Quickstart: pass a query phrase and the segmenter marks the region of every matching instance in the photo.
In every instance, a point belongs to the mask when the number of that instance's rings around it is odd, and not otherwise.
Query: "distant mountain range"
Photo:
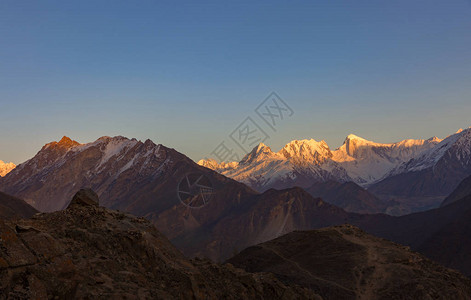
[[[297,185],[303,187],[309,186],[312,182],[332,180],[343,182],[352,181],[360,185],[365,186],[382,179],[397,167],[424,152],[435,147],[441,140],[435,137],[427,140],[406,140],[392,144],[382,144],[369,141],[352,134],[347,137],[341,147],[333,151],[329,147],[325,141],[318,142],[312,139],[308,140],[294,140],[287,144],[279,151],[275,153],[266,145],[260,144],[244,157],[240,162],[224,163],[219,164],[212,159],[198,161],[199,164],[215,170],[226,176],[233,178],[261,191],[271,188],[285,188]]]
[[[338,200],[333,203],[353,212],[385,212],[393,214],[405,214],[437,207],[444,198],[466,177],[471,174],[471,128],[457,132],[443,140],[434,137],[427,140],[406,140],[391,144],[381,144],[372,142],[354,135],[349,135],[341,147],[332,151],[324,141],[318,142],[314,140],[296,140],[289,143],[276,153],[264,144],[259,144],[239,162],[219,163],[211,159],[198,161],[200,165],[210,168],[224,175],[244,183],[260,192],[271,188],[281,189],[297,186],[309,189],[313,184],[334,181],[341,183],[352,182],[368,189],[369,195],[364,192],[365,199],[360,199],[365,207],[353,207],[349,198],[339,199],[342,195],[330,195]],[[330,193],[334,193],[339,190],[335,188]],[[374,194],[378,199],[372,199]]]
[[[0,161],[0,177],[2,177],[9,173],[12,170],[17,166],[11,162],[10,163],[6,163],[1,160]]]

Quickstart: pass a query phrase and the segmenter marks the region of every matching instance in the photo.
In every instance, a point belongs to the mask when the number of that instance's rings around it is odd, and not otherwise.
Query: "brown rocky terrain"
[[[204,260],[188,260],[160,233],[147,220],[98,206],[96,194],[90,190],[80,190],[66,210],[52,213],[37,214],[31,219],[14,222],[0,221],[0,299],[217,299],[321,299],[307,289],[283,284],[270,274],[259,273],[255,274],[247,273],[230,265],[217,265]]]
[[[4,193],[0,192],[0,219],[15,219],[28,218],[34,215],[38,211],[28,204],[22,200],[18,198],[8,195]]]
[[[275,239],[246,249],[227,261],[250,272],[270,272],[275,274],[279,279],[288,284],[295,282],[309,288],[322,295],[324,299],[471,299],[471,280],[457,272],[446,268],[403,246],[367,234],[356,227],[347,225],[310,231],[296,231]]]

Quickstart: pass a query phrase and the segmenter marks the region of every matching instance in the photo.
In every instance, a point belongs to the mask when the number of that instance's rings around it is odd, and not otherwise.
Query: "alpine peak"
[[[311,162],[315,161],[319,163],[332,156],[332,154],[326,142],[323,140],[319,142],[313,139],[294,140],[284,146],[284,148],[280,150],[279,154],[283,155],[286,159],[301,159],[304,161]]]
[[[274,155],[274,154],[270,148],[264,144],[263,143],[259,143],[256,147],[253,148],[251,152],[250,152],[246,155],[244,157],[241,161],[241,163],[244,163],[251,162],[258,159],[262,157],[270,156]]]
[[[349,134],[346,138],[346,140],[358,140],[367,141],[367,140],[354,134]]]
[[[259,143],[256,148],[259,152],[259,150],[264,150],[271,151],[271,148],[263,143]]]
[[[52,142],[46,145],[45,147],[55,146],[56,147],[65,148],[69,149],[79,145],[81,144],[74,140],[66,136],[63,136],[59,142]]]
[[[1,160],[0,161],[0,177],[2,177],[6,175],[16,167],[16,165],[11,162],[10,163],[6,163]]]

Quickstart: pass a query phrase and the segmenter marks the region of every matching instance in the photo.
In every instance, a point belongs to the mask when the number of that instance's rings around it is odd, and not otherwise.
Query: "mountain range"
[[[47,212],[64,209],[77,189],[84,187],[92,187],[100,197],[103,205],[111,208],[129,211],[140,216],[165,210],[175,204],[180,204],[177,194],[177,188],[180,180],[184,178],[189,173],[196,173],[209,174],[213,182],[213,189],[217,190],[229,182],[238,186],[242,190],[251,190],[243,185],[196,164],[189,158],[171,148],[155,144],[149,140],[143,142],[122,137],[103,137],[91,143],[81,144],[67,137],[63,137],[59,142],[48,143],[31,159],[19,165],[15,169],[0,180],[0,191],[19,197],[40,211]]]
[[[223,163],[219,164],[212,159],[198,161],[202,165],[214,169],[226,176],[233,178],[261,191],[271,188],[286,188],[294,185],[305,187],[314,181],[336,180],[342,182],[352,181],[363,186],[368,185],[380,180],[400,165],[419,155],[423,152],[432,148],[441,141],[436,137],[426,140],[406,140],[391,144],[383,144],[372,142],[351,134],[345,140],[341,147],[332,151],[324,140],[319,142],[313,139],[307,140],[294,140],[287,144],[279,152],[274,152],[267,146],[262,143],[256,147],[239,162]]]
[[[405,214],[437,207],[448,194],[455,189],[461,180],[471,174],[471,128],[457,132],[442,140],[436,137],[425,140],[405,140],[397,143],[383,144],[372,142],[354,135],[349,135],[338,149],[331,151],[325,141],[318,142],[314,140],[293,140],[277,152],[273,152],[267,145],[259,144],[239,162],[219,163],[212,159],[200,160],[198,164],[212,169],[226,176],[242,182],[259,191],[264,191],[270,188],[282,189],[297,186],[308,189],[315,183],[334,181],[342,183],[351,182],[358,184],[378,199],[374,200],[376,208],[353,208],[354,212],[385,212],[393,214]],[[373,197],[369,195],[363,200],[365,204],[372,201]],[[353,207],[347,205],[340,205],[351,212]],[[348,202],[349,198],[341,202]]]
[[[261,193],[243,184],[197,164],[187,157],[173,149],[158,145],[149,140],[143,142],[122,137],[103,137],[92,143],[82,144],[65,137],[60,141],[47,144],[31,159],[20,165],[0,180],[0,190],[23,199],[40,211],[47,212],[65,209],[77,188],[90,187],[97,191],[102,206],[128,212],[140,217],[146,217],[181,250],[188,256],[205,256],[217,261],[221,261],[250,246],[267,241],[296,230],[307,230],[348,223],[358,226],[367,232],[411,247],[467,274],[471,273],[465,253],[468,245],[466,234],[470,201],[465,197],[445,206],[432,210],[400,217],[395,217],[382,214],[361,214],[347,211],[335,205],[316,197],[321,196],[343,206],[349,206],[354,210],[382,210],[381,204],[383,200],[365,193],[363,188],[355,184],[324,181],[326,188],[313,181],[306,191],[298,186],[281,190],[269,189]],[[189,192],[178,188],[194,174],[209,181],[211,197],[200,207],[192,207],[182,201],[180,194]],[[468,137],[469,129],[456,134],[453,142],[446,139],[430,149],[446,146],[445,156],[449,161]],[[462,236],[462,248],[449,249],[450,253],[434,254],[432,244]],[[444,234],[453,229],[456,235]],[[331,189],[338,190],[338,194],[331,194]],[[420,157],[427,157],[428,149]],[[455,193],[461,196],[465,191]],[[360,199],[370,199],[363,203]],[[456,253],[459,260],[453,258]],[[350,203],[347,198],[353,199]]]

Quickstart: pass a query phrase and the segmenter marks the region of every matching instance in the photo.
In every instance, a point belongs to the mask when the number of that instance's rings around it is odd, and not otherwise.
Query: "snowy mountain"
[[[0,161],[0,177],[2,177],[4,176],[13,170],[16,166],[16,165],[11,162],[10,163],[6,163],[1,160]]]
[[[144,142],[119,136],[117,137],[103,137],[91,143],[81,144],[65,136],[58,142],[53,142],[45,145],[33,158],[18,166],[0,181],[0,190],[21,198],[40,211],[51,211],[63,209],[77,190],[83,187],[93,187],[101,197],[105,205],[112,207],[120,203],[107,203],[112,198],[119,202],[127,198],[131,198],[131,194],[136,197],[141,192],[147,192],[156,186],[147,185],[162,179],[164,173],[174,163],[187,158],[174,150],[155,144],[149,140]],[[152,197],[152,193],[148,193],[145,199]],[[170,192],[175,193],[175,186]]]
[[[458,132],[446,138],[434,147],[424,152],[420,155],[400,165],[389,173],[387,178],[373,185],[370,189],[377,194],[383,194],[407,196],[446,196],[454,190],[462,180],[471,174],[471,128],[464,130],[460,129]]]
[[[349,135],[346,139],[343,145],[334,152],[333,160],[340,164],[357,183],[364,185],[370,184],[381,179],[389,173],[399,165],[410,160],[426,151],[435,147],[441,140],[436,137],[425,140],[420,139],[416,140],[410,139],[395,143],[387,144],[376,143],[359,137],[354,135]]]
[[[262,191],[272,188],[284,188],[294,186],[308,187],[314,182],[320,182],[331,180],[342,182],[352,181],[358,184],[365,186],[380,180],[400,165],[434,147],[441,141],[436,137],[426,140],[405,140],[397,143],[387,144],[376,143],[359,137],[352,134],[347,137],[341,147],[333,151],[329,147],[325,141],[318,142],[313,139],[307,140],[294,140],[287,144],[279,151],[275,153],[270,148],[263,144],[258,145],[239,162],[223,163],[219,164],[213,160],[200,160],[199,164],[217,171],[224,175],[247,184],[256,189]]]

